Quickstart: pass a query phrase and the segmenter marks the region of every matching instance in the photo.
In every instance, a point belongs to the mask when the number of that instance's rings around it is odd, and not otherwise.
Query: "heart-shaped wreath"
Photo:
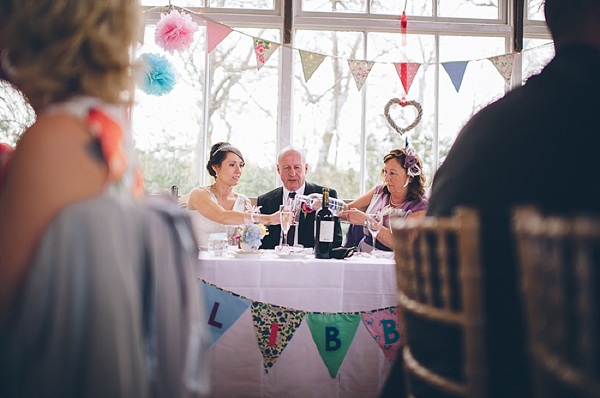
[[[421,120],[423,112],[422,107],[418,102],[414,101],[401,100],[397,98],[392,98],[394,99],[389,100],[384,109],[384,114],[389,124],[401,135],[405,132],[409,131],[416,127]],[[403,107],[410,106],[414,106],[417,111],[417,115],[415,119],[411,124],[404,128],[398,126],[391,118],[389,112],[390,106],[393,104],[397,104]]]

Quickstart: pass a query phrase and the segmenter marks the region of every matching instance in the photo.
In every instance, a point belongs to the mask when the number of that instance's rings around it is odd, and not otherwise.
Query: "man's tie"
[[[287,241],[290,246],[294,246],[295,236],[295,227],[296,226],[292,225],[289,230],[287,236]],[[292,200],[296,197],[296,192],[289,192],[288,197],[291,201]],[[297,220],[296,220],[294,221],[299,221]]]

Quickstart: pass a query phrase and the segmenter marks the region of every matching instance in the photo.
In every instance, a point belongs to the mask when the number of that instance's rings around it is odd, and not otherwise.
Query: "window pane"
[[[554,56],[554,47],[551,40],[535,39],[524,39],[524,51],[522,51],[523,85],[529,77],[536,74],[539,74],[544,67]]]
[[[348,0],[343,2],[339,1],[323,0],[303,0],[302,5],[302,11],[327,12],[359,13],[366,13],[366,0]]]
[[[433,171],[432,144],[434,120],[434,84],[430,84],[435,77],[433,66],[424,63],[434,63],[435,38],[431,35],[407,35],[406,55],[409,61],[422,63],[411,85],[407,99],[417,101],[423,108],[422,120],[415,128],[401,135],[390,126],[384,114],[384,109],[389,100],[395,98],[401,99],[404,92],[403,86],[393,63],[402,60],[402,34],[370,33],[368,37],[368,58],[380,63],[375,64],[367,80],[367,155],[366,160],[367,190],[382,182],[381,173],[383,157],[393,149],[405,147],[405,139],[408,138],[410,145],[414,147],[424,164],[424,172],[426,176],[426,185],[430,184]],[[413,122],[417,114],[415,107],[403,107],[393,104],[390,108],[390,117],[399,127],[405,127]]]
[[[442,36],[440,40],[440,59],[441,63],[453,61],[469,61],[458,93],[442,64],[440,67],[439,98],[439,140],[440,160],[444,159],[460,130],[472,116],[485,106],[504,95],[505,81],[495,67],[487,58],[505,53],[505,38],[450,36]]]
[[[543,5],[545,0],[528,0],[527,7],[527,12],[528,10],[527,16],[529,20],[545,21],[544,10]]]
[[[371,13],[374,14],[401,15],[404,10],[405,2],[400,1],[380,0],[371,0]],[[416,0],[414,1],[410,1],[406,3],[406,12],[408,16],[432,16],[432,0]]]
[[[499,15],[498,0],[438,0],[438,13],[440,17],[457,18],[484,19],[499,19]]]
[[[251,9],[274,10],[274,0],[209,0],[209,6],[215,8],[234,8]]]
[[[178,74],[178,80],[173,90],[162,96],[148,95],[138,88],[135,94],[135,104],[132,114],[133,137],[143,172],[146,189],[151,193],[158,193],[174,185],[179,185],[181,194],[187,193],[192,187],[197,186],[203,165],[197,164],[199,147],[202,138],[204,73],[204,35],[205,29],[201,28],[195,35],[191,48],[181,53],[176,52],[172,55],[163,50],[154,43],[155,26],[147,26],[145,34],[145,43],[136,54],[152,53],[164,56],[171,62]]]
[[[8,144],[14,147],[21,134],[30,126],[35,122],[35,115],[33,110],[21,92],[14,89],[11,85],[0,80],[0,142]]]
[[[349,70],[347,59],[362,59],[364,45],[362,33],[356,32],[307,31],[296,31],[296,48],[328,55],[309,80],[305,82],[300,58],[297,51],[295,55],[294,106],[294,143],[306,150],[309,167],[309,174],[306,180],[335,188],[341,198],[356,198],[360,192],[361,95]]]
[[[246,166],[236,190],[251,197],[257,196],[273,188],[275,184],[276,138],[278,119],[278,102],[280,50],[276,50],[261,69],[257,71],[257,62],[254,50],[252,37],[233,32],[210,53],[213,72],[211,76],[211,95],[209,132],[207,154],[211,145],[219,141],[227,141],[238,147],[244,156]],[[280,42],[278,29],[235,29],[249,35],[271,41],[276,43]]]

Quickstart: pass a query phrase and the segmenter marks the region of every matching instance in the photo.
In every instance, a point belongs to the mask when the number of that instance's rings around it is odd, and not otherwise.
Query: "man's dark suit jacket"
[[[298,243],[306,247],[314,247],[314,224],[316,212],[308,213],[300,212],[298,236]],[[278,211],[283,202],[283,187],[279,187],[262,195],[257,198],[257,206],[261,206],[261,213],[266,214],[272,214]],[[281,227],[277,225],[268,226],[269,234],[263,238],[262,242],[261,249],[272,249],[280,243]],[[333,247],[337,247],[341,246],[342,240],[342,233],[340,224],[336,217],[335,226]],[[304,194],[308,195],[312,193],[322,193],[323,187],[306,181]],[[329,192],[330,197],[337,198],[337,191],[331,188]]]

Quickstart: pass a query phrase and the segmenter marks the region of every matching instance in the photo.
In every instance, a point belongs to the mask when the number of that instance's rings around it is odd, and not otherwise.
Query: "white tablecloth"
[[[363,324],[359,325],[354,338],[335,379],[331,377],[316,347],[307,324],[304,320],[268,374],[264,372],[262,355],[258,346],[250,311],[246,311],[207,351],[211,363],[213,388],[213,397],[356,397],[365,398],[378,396],[391,367],[382,350]],[[367,311],[396,305],[396,279],[394,262],[390,259],[374,259],[353,257],[345,260],[318,260],[309,256],[303,259],[281,259],[270,253],[261,258],[237,259],[230,255],[220,258],[212,258],[201,252],[197,268],[198,277],[222,288],[254,300],[306,311],[334,312]]]

